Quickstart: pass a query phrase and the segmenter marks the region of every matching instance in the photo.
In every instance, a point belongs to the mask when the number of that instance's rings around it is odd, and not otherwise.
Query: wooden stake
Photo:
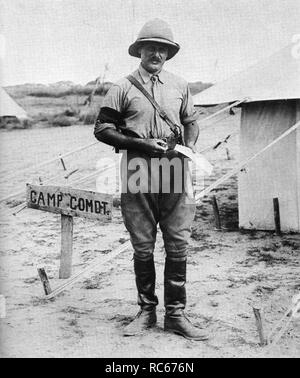
[[[61,215],[61,257],[59,275],[59,279],[66,279],[71,276],[72,268],[72,263],[73,241],[73,217],[66,215]]]
[[[48,295],[52,292],[48,278],[44,268],[38,268],[38,273],[42,282],[44,290],[46,295]]]
[[[264,333],[262,321],[260,310],[261,309],[255,308],[253,306],[254,317],[255,315],[256,324],[260,340],[260,346],[262,346],[267,345],[267,340],[264,335]]]
[[[228,148],[226,148],[226,152],[227,160],[231,160],[231,158],[230,153]]]
[[[280,236],[281,235],[281,231],[280,216],[279,202],[278,198],[273,198],[274,217],[275,229],[276,235]]]
[[[64,171],[67,171],[64,160],[62,159],[64,158],[60,158],[60,160],[62,164]]]
[[[212,198],[213,212],[214,210],[215,225],[217,230],[221,230],[221,222],[220,217],[219,210],[216,198],[213,194]]]

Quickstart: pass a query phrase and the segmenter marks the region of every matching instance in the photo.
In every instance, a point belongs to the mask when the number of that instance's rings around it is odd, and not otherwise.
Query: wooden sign
[[[72,272],[73,235],[73,218],[74,216],[92,219],[110,221],[112,217],[113,196],[112,195],[83,190],[74,189],[69,187],[35,185],[27,184],[27,206],[31,208],[54,213],[61,214],[61,252],[59,278],[65,279],[70,277]]]
[[[68,188],[70,187],[49,186],[35,185],[27,184],[27,206],[30,208],[46,211],[74,217],[74,216],[101,220],[112,220],[112,209],[113,197],[112,195],[83,190]]]

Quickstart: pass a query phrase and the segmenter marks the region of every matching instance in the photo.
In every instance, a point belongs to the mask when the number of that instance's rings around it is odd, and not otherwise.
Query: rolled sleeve
[[[184,92],[182,105],[180,111],[180,115],[181,123],[184,127],[185,126],[193,122],[197,121],[198,117],[198,113],[194,107],[192,96],[189,89],[188,84],[187,84]]]

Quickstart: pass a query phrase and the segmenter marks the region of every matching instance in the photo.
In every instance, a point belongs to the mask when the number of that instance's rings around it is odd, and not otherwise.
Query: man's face
[[[148,42],[141,46],[140,50],[141,58],[141,63],[144,69],[148,71],[149,73],[154,74],[160,72],[168,56],[168,49],[166,45],[160,43],[154,42]]]

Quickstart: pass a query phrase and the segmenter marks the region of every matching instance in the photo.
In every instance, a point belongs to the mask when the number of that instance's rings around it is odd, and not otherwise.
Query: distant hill
[[[110,82],[105,82],[98,85],[98,91],[101,87],[102,89],[105,93],[106,93],[114,83]],[[96,84],[96,80],[94,81],[92,81],[86,84],[85,87],[93,88],[94,89]]]
[[[30,93],[34,91],[46,89],[48,87],[47,86],[43,84],[38,84],[26,83],[24,84],[12,86],[6,86],[5,89],[13,98],[21,98],[26,96]]]
[[[50,84],[49,85],[49,86],[56,87],[73,87],[77,85],[74,82],[70,81],[58,81],[58,82]]]
[[[94,86],[96,83],[98,79],[94,79],[96,80],[93,80],[87,83],[86,86]]]
[[[70,81],[59,81],[59,82],[48,84],[50,85],[28,83],[21,85],[9,86],[5,87],[6,91],[14,98],[22,98],[27,96],[42,97],[54,97],[58,98],[72,95],[83,96],[88,96],[94,91],[96,82],[91,82],[86,85],[77,84]],[[102,96],[106,94],[106,93],[113,84],[114,83],[106,82],[97,87],[95,94]]]

